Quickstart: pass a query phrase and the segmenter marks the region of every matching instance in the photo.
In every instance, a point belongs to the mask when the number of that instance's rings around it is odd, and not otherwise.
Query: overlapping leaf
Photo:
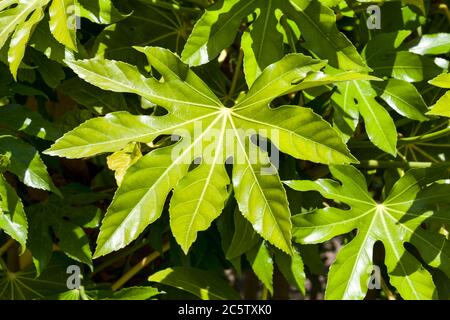
[[[105,197],[102,193],[91,195],[87,189],[74,186],[66,186],[63,191],[64,198],[52,196],[46,201],[26,208],[27,215],[30,222],[29,233],[29,241],[28,246],[32,253],[36,271],[38,275],[46,268],[53,254],[53,247],[56,243],[64,253],[69,257],[79,262],[86,264],[92,269],[93,267],[91,250],[89,244],[89,240],[83,228],[93,228],[98,227],[100,220],[100,210],[90,203]],[[80,203],[79,199],[83,199]]]
[[[122,18],[121,14],[114,8],[110,0],[103,0],[91,1],[90,5],[85,1],[81,1],[81,5],[74,0],[8,0],[0,4],[0,49],[7,44],[9,38],[8,60],[11,72],[15,79],[17,78],[17,72],[24,57],[26,48],[33,34],[34,30],[40,22],[44,19],[46,10],[48,7],[49,19],[48,23],[51,33],[56,40],[70,50],[76,52],[77,48],[76,32],[77,26],[77,13],[94,21],[100,23],[110,23]],[[101,12],[95,11],[96,6]]]
[[[6,170],[18,176],[21,181],[28,186],[39,189],[51,191],[60,194],[58,190],[54,185],[47,171],[47,169],[38,152],[35,148],[19,139],[12,136],[0,136],[0,154],[5,154],[9,155],[10,163],[6,168]]]
[[[226,108],[202,80],[173,54],[167,50],[154,47],[138,48],[146,54],[151,65],[162,75],[163,79],[148,78],[138,72],[137,68],[122,62],[98,59],[67,62],[76,73],[85,80],[105,90],[135,93],[166,109],[168,113],[162,116],[136,116],[123,112],[112,113],[102,118],[96,118],[88,121],[58,140],[46,153],[71,158],[86,157],[119,150],[131,142],[149,143],[161,135],[173,134],[182,138],[178,143],[148,153],[128,169],[102,224],[95,256],[100,256],[126,246],[142,232],[147,225],[158,219],[162,212],[165,200],[171,190],[175,190],[170,204],[171,230],[186,253],[195,239],[197,232],[205,230],[221,212],[225,198],[223,194],[230,183],[224,169],[225,160],[230,157],[234,158],[232,182],[241,212],[252,224],[254,228],[264,239],[286,252],[291,252],[290,233],[290,214],[285,193],[279,178],[264,152],[250,155],[251,136],[257,133],[270,140],[278,149],[295,157],[321,163],[346,163],[355,161],[330,125],[309,109],[295,106],[283,106],[275,109],[269,108],[269,103],[278,96],[293,91],[308,74],[320,70],[325,63],[299,54],[289,55],[267,68],[255,82],[248,93],[232,108]],[[188,168],[195,158],[201,158],[195,171]],[[179,193],[187,188],[195,191],[190,198]]]
[[[188,292],[204,300],[217,300],[238,299],[239,295],[228,285],[228,283],[218,276],[212,273],[202,270],[189,267],[178,267],[174,268],[168,268],[155,273],[149,277],[149,281],[155,282],[174,287]]]
[[[423,121],[429,120],[426,116],[427,106],[422,96],[411,82],[415,82],[425,80],[440,72],[440,68],[430,59],[411,52],[399,51],[399,47],[411,32],[402,30],[397,32],[381,34],[373,38],[364,48],[363,55],[369,65],[373,70],[374,75],[380,77],[389,77],[385,82],[356,81],[344,83],[337,85],[338,90],[333,94],[332,99],[336,108],[334,116],[335,126],[343,135],[347,139],[352,136],[357,126],[360,114],[364,120],[366,132],[373,144],[382,150],[394,156],[397,152],[397,131],[393,120],[389,113],[379,101],[379,97],[399,114],[414,120]]]
[[[295,241],[306,244],[322,242],[357,229],[356,236],[340,250],[329,272],[326,294],[327,299],[362,299],[366,295],[369,279],[373,269],[372,253],[375,242],[382,241],[386,252],[385,262],[391,283],[404,299],[433,299],[437,293],[431,274],[422,266],[420,261],[405,248],[404,244],[408,242],[417,249],[425,263],[435,268],[439,268],[449,276],[450,254],[449,241],[442,235],[423,228],[423,224],[432,221],[443,223],[450,221],[448,210],[438,210],[440,204],[448,204],[448,195],[450,185],[432,182],[449,177],[449,170],[445,167],[410,170],[395,184],[386,199],[381,203],[375,202],[369,193],[364,176],[353,166],[330,166],[332,174],[341,184],[334,180],[322,179],[315,181],[298,180],[285,182],[294,189],[304,191],[314,190],[320,192],[324,197],[351,206],[348,210],[329,207],[307,214],[296,215],[293,219],[294,226],[293,233]]]
[[[11,185],[6,180],[2,173],[0,176],[0,228],[16,241],[19,242],[22,247],[22,251],[24,251],[27,239],[28,225],[22,202]]]
[[[428,114],[433,115],[437,115],[441,116],[450,117],[450,91],[446,91],[432,107]],[[429,81],[429,83],[435,86],[443,88],[450,89],[450,73],[444,73]]]
[[[330,64],[344,70],[364,71],[368,69],[352,44],[337,28],[335,23],[336,19],[333,11],[316,0],[269,0],[265,1],[253,0],[246,1],[232,0],[223,0],[210,7],[197,22],[182,54],[183,61],[195,66],[206,63],[218,56],[221,51],[232,43],[241,24],[249,15],[253,15],[253,21],[248,30],[242,37],[242,47],[245,53],[244,64],[247,82],[250,86],[259,75],[265,67],[280,59],[284,54],[281,18],[283,16],[298,25],[305,41],[303,45],[319,57],[328,60]]]

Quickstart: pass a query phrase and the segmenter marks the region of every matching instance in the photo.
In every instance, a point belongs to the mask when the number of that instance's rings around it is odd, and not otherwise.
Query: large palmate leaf
[[[61,255],[55,255],[45,273],[37,275],[32,265],[25,269],[14,272],[9,270],[0,270],[0,300],[27,300],[46,299],[50,296],[67,290],[67,267],[74,262]]]
[[[109,59],[125,61],[139,66],[146,63],[145,58],[132,47],[137,45],[142,46],[160,46],[178,53],[181,52],[187,38],[189,27],[184,19],[180,18],[178,13],[155,6],[152,1],[140,0],[130,0],[117,3],[119,9],[123,12],[133,12],[126,18],[108,26],[96,37],[94,45],[91,50],[93,54]]]
[[[176,143],[153,151],[145,155],[129,168],[109,208],[102,225],[95,256],[100,256],[123,247],[130,243],[151,223],[160,217],[168,193],[174,191],[169,210],[172,230],[177,241],[186,253],[195,240],[197,232],[205,230],[222,211],[230,181],[224,167],[226,159],[233,158],[234,164],[231,181],[240,210],[261,236],[275,246],[286,252],[291,252],[290,232],[291,228],[290,213],[284,189],[274,166],[264,151],[254,152],[255,144],[250,140],[256,134],[269,139],[280,150],[297,158],[323,163],[347,163],[355,161],[337,134],[328,123],[307,108],[295,106],[269,107],[270,102],[279,96],[298,90],[306,76],[306,86],[317,86],[332,80],[333,76],[308,77],[310,73],[318,72],[325,64],[321,61],[299,54],[288,55],[278,62],[266,68],[245,96],[232,108],[225,107],[202,80],[173,54],[165,49],[155,47],[137,48],[146,54],[150,64],[162,75],[162,79],[148,78],[141,74],[136,67],[117,61],[98,59],[66,62],[83,79],[105,90],[134,93],[167,110],[167,114],[162,116],[137,116],[124,112],[118,112],[88,121],[59,139],[46,153],[71,158],[90,157],[101,153],[118,151],[131,142],[149,143],[159,136],[171,134],[182,139]],[[201,159],[193,170],[189,169],[194,159]],[[348,79],[346,75],[335,79]]]
[[[245,55],[244,66],[247,84],[251,85],[265,67],[280,59],[284,55],[282,28],[281,20],[283,15],[297,25],[300,30],[305,41],[302,45],[321,58],[328,59],[330,65],[346,70],[364,71],[368,69],[353,45],[337,28],[335,23],[336,19],[332,10],[315,0],[250,0],[246,1],[232,0],[223,0],[210,7],[197,22],[182,54],[183,61],[195,66],[206,63],[218,56],[221,51],[232,43],[241,24],[248,16],[253,14],[254,20],[242,37],[242,46]]]
[[[437,115],[441,116],[450,117],[450,91],[446,91],[442,97],[440,97],[438,101],[432,107],[428,114],[433,115]],[[429,83],[435,86],[443,88],[450,89],[450,73],[444,73],[429,81]]]
[[[391,283],[404,299],[430,299],[435,296],[436,290],[431,274],[422,266],[420,261],[404,248],[407,241],[417,249],[425,263],[435,268],[439,268],[449,276],[450,254],[449,241],[442,235],[423,228],[423,224],[432,221],[440,223],[448,223],[450,216],[448,210],[437,210],[440,204],[449,203],[450,184],[431,183],[449,176],[449,168],[412,169],[396,182],[387,198],[381,203],[377,203],[368,192],[364,176],[352,166],[330,166],[331,174],[342,183],[329,179],[322,179],[315,181],[298,180],[286,182],[291,188],[302,191],[314,190],[320,192],[324,197],[351,206],[348,210],[329,207],[307,214],[293,216],[294,227],[293,232],[294,240],[304,244],[319,243],[356,229],[356,236],[338,252],[336,260],[332,265],[329,274],[326,295],[327,299],[362,299],[366,294],[373,266],[372,255],[375,242],[382,241],[386,252],[385,262]]]

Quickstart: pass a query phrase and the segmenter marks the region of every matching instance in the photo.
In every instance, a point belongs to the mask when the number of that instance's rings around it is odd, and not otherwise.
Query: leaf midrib
[[[247,161],[247,168],[251,167],[250,168],[250,171],[253,176],[254,180],[254,182],[258,185],[260,193],[264,200],[265,204],[269,203],[268,199],[267,199],[262,187],[259,183],[259,181],[257,178],[250,161],[246,152],[245,146],[242,145],[242,141],[240,140],[240,136],[239,134],[232,118],[232,114],[231,111],[228,117],[231,125],[235,133],[239,146],[240,146],[244,156]],[[291,243],[291,239],[286,239],[285,234],[278,223],[274,223],[274,227],[282,234],[285,241],[287,245],[287,248],[289,248]],[[273,220],[274,221],[278,221],[277,220],[269,204],[268,209],[269,207],[269,212]],[[272,229],[271,233],[272,235],[273,231]]]
[[[226,113],[223,117],[223,121],[222,128],[220,134],[220,140],[217,145],[216,149],[217,151],[212,164],[210,164],[211,168],[205,181],[205,183],[197,203],[196,207],[191,216],[190,222],[188,227],[185,233],[185,241],[184,243],[186,247],[189,242],[189,238],[191,234],[192,227],[196,218],[199,213],[199,209],[208,188],[209,188],[209,184],[214,171],[215,171],[215,167],[219,156],[222,152],[221,148],[222,148],[225,134],[225,130],[227,122],[227,117]]]
[[[347,157],[349,157],[340,151],[331,147],[305,137],[293,131],[280,127],[269,122],[264,122],[251,118],[246,117],[240,114],[236,113],[232,111],[230,115],[230,120],[232,115],[233,116],[241,119],[245,121],[258,124],[263,126],[275,128],[276,129],[297,137],[301,139],[309,142],[315,145],[318,145],[323,147],[334,151],[344,155]]]

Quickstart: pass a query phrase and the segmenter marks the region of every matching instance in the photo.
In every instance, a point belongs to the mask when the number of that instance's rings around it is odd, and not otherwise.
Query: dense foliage
[[[450,256],[449,239],[450,205],[450,42],[450,13],[446,0],[126,0],[0,0],[0,299],[298,299],[450,299]]]

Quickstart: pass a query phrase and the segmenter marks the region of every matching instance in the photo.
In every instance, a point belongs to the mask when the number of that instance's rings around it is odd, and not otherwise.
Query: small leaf
[[[18,176],[20,180],[27,185],[34,188],[51,191],[60,194],[59,190],[54,185],[48,173],[45,165],[36,149],[33,147],[12,136],[0,136],[0,153],[6,153],[10,154],[12,160],[10,164],[6,169]]]
[[[149,281],[171,286],[191,293],[204,300],[235,300],[239,299],[239,295],[222,279],[214,274],[203,270],[186,267],[176,267],[174,268],[168,268],[155,273],[149,277]]]
[[[72,50],[77,51],[76,34],[76,25],[75,16],[76,12],[75,7],[75,0],[52,0],[49,10],[50,19],[49,23],[50,25],[50,29],[56,40],[60,41],[59,42]]]
[[[24,253],[26,246],[28,226],[22,202],[13,188],[9,185],[4,176],[0,174],[0,229],[4,230],[10,237],[19,242],[22,248],[22,252]]]
[[[263,241],[259,244],[258,244],[251,249],[246,254],[247,259],[256,275],[262,282],[272,295],[273,293],[273,272],[274,268],[273,263],[273,259],[269,250],[264,241]]]
[[[278,268],[289,283],[293,285],[303,294],[305,294],[305,281],[306,277],[304,269],[303,261],[299,253],[295,249],[292,256],[277,250],[275,250],[274,258]]]

